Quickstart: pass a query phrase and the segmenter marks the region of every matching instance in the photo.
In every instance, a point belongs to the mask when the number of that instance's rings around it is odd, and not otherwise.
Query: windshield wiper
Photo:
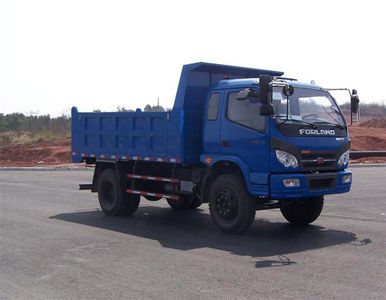
[[[346,127],[340,124],[327,121],[318,121],[314,123],[323,124],[330,125],[336,127],[340,128],[338,129],[343,129]]]
[[[338,115],[340,115],[340,111],[334,106],[332,106],[330,107],[332,111]]]
[[[288,121],[296,122],[309,125],[310,126],[315,129],[317,128],[317,125],[314,123],[308,122],[303,120],[293,119],[288,119],[288,118],[283,121],[284,122],[279,123],[279,127],[280,126],[287,122]],[[280,119],[280,116],[279,117]]]

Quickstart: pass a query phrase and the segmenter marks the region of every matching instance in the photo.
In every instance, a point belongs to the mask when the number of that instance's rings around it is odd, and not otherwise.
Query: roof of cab
[[[246,79],[227,79],[219,81],[218,83],[214,85],[213,89],[220,89],[233,88],[250,86],[254,85],[258,85],[259,81],[259,78],[248,78]]]
[[[213,87],[213,89],[227,89],[249,87],[254,85],[258,85],[259,81],[259,78],[249,78],[245,79],[229,79],[221,80],[216,84]],[[298,88],[302,88],[313,89],[323,90],[323,88],[315,84],[311,83],[301,82],[294,80],[285,80],[279,79],[282,81],[286,82],[294,87]]]

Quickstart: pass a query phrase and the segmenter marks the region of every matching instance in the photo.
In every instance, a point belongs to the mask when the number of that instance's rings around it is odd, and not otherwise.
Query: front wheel
[[[140,195],[131,194],[127,194],[124,188],[122,188],[118,177],[116,172],[112,169],[105,169],[102,173],[99,179],[98,190],[98,196],[101,208],[105,214],[111,216],[128,215],[134,213],[137,209],[139,205],[140,199]]]
[[[255,204],[253,199],[249,196],[243,183],[238,177],[230,174],[227,174],[217,177],[210,188],[209,197],[209,208],[212,219],[216,226],[225,232],[237,234],[246,231],[252,224],[255,218]]]
[[[282,201],[280,209],[282,214],[286,220],[293,224],[298,225],[305,225],[309,224],[313,222],[318,218],[322,211],[324,203],[324,199],[322,195],[321,197],[314,197],[304,198],[296,200],[288,200]]]

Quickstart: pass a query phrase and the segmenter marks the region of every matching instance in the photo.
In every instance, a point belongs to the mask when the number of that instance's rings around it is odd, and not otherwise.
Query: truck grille
[[[336,153],[334,152],[313,152],[307,153],[301,152],[301,164],[304,169],[309,170],[321,170],[332,169],[336,167],[337,158],[336,157]]]

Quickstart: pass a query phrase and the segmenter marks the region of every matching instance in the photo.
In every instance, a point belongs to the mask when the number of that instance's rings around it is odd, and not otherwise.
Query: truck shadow
[[[187,211],[175,211],[169,208],[145,206],[147,207],[140,207],[134,215],[129,217],[107,217],[100,211],[87,211],[59,214],[49,218],[95,227],[149,239],[156,240],[164,247],[182,250],[188,250],[200,248],[211,248],[229,252],[236,255],[250,256],[258,259],[255,266],[259,268],[285,266],[296,263],[290,260],[286,255],[299,252],[342,244],[356,243],[360,242],[354,233],[326,228],[315,225],[299,228],[286,223],[272,223],[265,220],[258,219],[258,213],[254,224],[248,232],[242,235],[231,235],[223,233],[214,226],[210,216],[205,210]]]

